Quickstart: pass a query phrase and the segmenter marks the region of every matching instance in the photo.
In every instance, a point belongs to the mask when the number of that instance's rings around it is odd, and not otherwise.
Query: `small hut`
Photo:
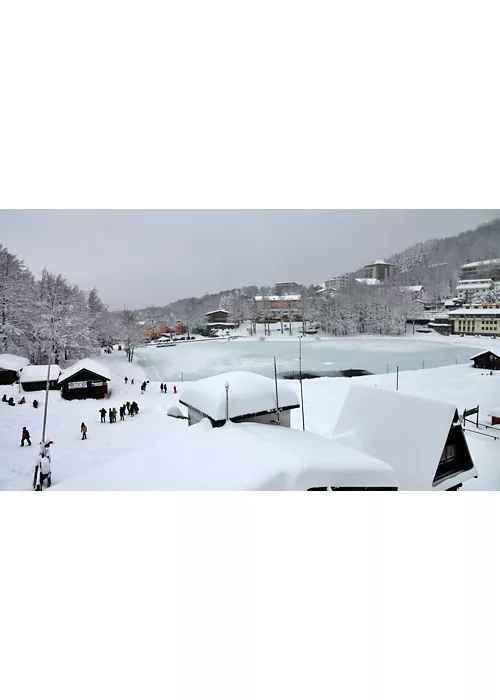
[[[384,461],[395,469],[402,490],[456,490],[467,480],[477,475],[459,419],[458,412],[454,405],[430,399],[372,387],[352,385],[334,430],[333,438],[343,444]]]
[[[213,427],[221,427],[226,421],[226,409],[232,423],[253,422],[272,424],[278,424],[290,428],[291,410],[301,407],[298,398],[290,384],[285,381],[279,381],[277,391],[274,380],[255,373],[239,371],[214,376],[195,382],[184,391],[179,403],[187,407],[189,424],[191,426],[206,418],[210,421]],[[226,407],[226,382],[228,386],[228,402]]]
[[[23,357],[9,354],[2,354],[0,357],[0,385],[10,385],[18,381],[20,371],[29,364],[29,360]]]
[[[58,388],[61,389],[62,397],[67,400],[84,399],[103,399],[108,392],[109,372],[99,364],[91,360],[85,359],[76,363],[62,372],[58,381]]]
[[[19,381],[21,383],[23,391],[27,392],[34,391],[42,391],[46,389],[48,369],[48,365],[30,365],[23,368],[20,374]],[[57,381],[61,372],[60,366],[53,364],[50,366],[49,389],[53,390],[57,388]]]
[[[477,368],[485,370],[500,370],[500,356],[491,350],[487,350],[477,354],[470,358],[474,364],[474,368]]]

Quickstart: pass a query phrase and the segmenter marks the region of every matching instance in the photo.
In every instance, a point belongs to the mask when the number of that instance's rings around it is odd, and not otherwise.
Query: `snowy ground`
[[[140,350],[138,359],[131,365],[126,362],[123,351],[101,356],[98,361],[108,366],[112,376],[110,397],[103,401],[63,401],[56,390],[50,393],[48,429],[47,436],[54,441],[53,454],[54,483],[60,483],[84,471],[135,452],[139,469],[141,462],[141,452],[146,445],[157,445],[159,455],[175,458],[176,450],[189,449],[189,442],[186,438],[187,422],[166,417],[168,408],[178,404],[179,395],[174,396],[170,382],[168,395],[160,394],[159,383],[165,379],[158,374],[153,380],[151,374],[159,371],[153,366],[146,367],[144,356]],[[43,413],[43,393],[28,393],[26,405],[10,407],[0,401],[0,489],[28,489],[41,432]],[[400,391],[456,403],[459,411],[480,404],[482,421],[489,422],[487,410],[500,405],[500,373],[493,376],[473,369],[467,364],[433,369],[402,372],[400,378]],[[304,399],[306,426],[308,430],[327,436],[332,433],[351,381],[395,390],[395,376],[391,373],[353,379],[317,379],[304,382]],[[500,490],[500,443],[484,436],[467,433],[469,445],[481,478],[466,483],[465,488]],[[112,425],[101,425],[98,411],[103,406],[117,408],[126,401],[136,400],[140,407],[140,415]],[[483,338],[470,339],[425,336],[413,341],[421,344],[423,353],[429,352],[433,343],[461,346],[468,355],[468,347],[486,348],[489,342]],[[224,344],[212,342],[182,348],[151,349],[147,352],[182,352],[188,360],[195,346],[205,345],[209,362],[213,362],[212,351]],[[31,431],[33,446],[20,448],[20,438],[23,425]],[[88,425],[88,441],[81,441],[79,429],[82,421]],[[301,428],[300,411],[294,411],[292,427]],[[140,383],[145,378],[151,379],[146,393],[141,396]],[[5,387],[7,395],[19,398],[18,389]],[[124,385],[124,376],[135,379],[135,386]],[[404,339],[381,339],[386,343],[406,343]],[[34,397],[41,403],[38,409],[31,408]],[[181,393],[184,385],[179,382],[177,386]],[[356,338],[343,340],[359,343]]]
[[[364,336],[335,338],[316,336],[305,337],[302,342],[302,370],[315,372],[353,369],[363,369],[373,373],[395,372],[398,365],[401,371],[442,366],[467,362],[476,351],[476,342],[481,349],[488,347],[488,339],[471,339],[469,343],[451,343],[449,339],[435,334],[423,335],[409,333],[398,337]],[[273,377],[273,361],[276,356],[278,372],[299,371],[299,337],[276,334],[261,340],[247,338],[188,343],[180,343],[173,347],[149,347],[136,350],[136,360],[151,381],[192,381],[219,373],[236,370],[256,372]],[[433,340],[426,343],[423,338]]]

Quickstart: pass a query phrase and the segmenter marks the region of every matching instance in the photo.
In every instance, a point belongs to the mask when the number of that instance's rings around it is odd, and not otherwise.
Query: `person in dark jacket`
[[[15,403],[13,397],[10,397],[8,401],[8,405],[13,406],[15,406]]]
[[[113,410],[111,407],[108,412],[109,414],[109,423],[112,423],[113,421]]]
[[[7,402],[7,398],[5,393],[2,398],[2,402]]]
[[[177,394],[177,389],[175,385],[174,385],[173,389],[173,393],[176,394]]]
[[[105,423],[106,421],[106,416],[107,412],[105,408],[103,408],[99,411],[101,418],[101,423]]]
[[[120,407],[119,411],[120,417],[120,421],[124,421],[125,413],[126,408],[124,404],[123,406]]]
[[[38,408],[38,401],[35,399],[33,402],[33,408],[36,408],[34,409]]]
[[[81,424],[81,428],[82,440],[86,440],[87,438],[87,427],[83,421]]]
[[[161,383],[160,386],[161,393],[163,393],[164,387],[163,383]]]
[[[31,446],[30,434],[26,427],[23,427],[22,432],[21,446],[24,446],[24,442],[27,441],[29,446]]]
[[[131,404],[132,403],[128,402],[126,404],[127,411],[129,416],[131,415]]]
[[[128,377],[125,377],[124,380],[127,385],[128,382]]]

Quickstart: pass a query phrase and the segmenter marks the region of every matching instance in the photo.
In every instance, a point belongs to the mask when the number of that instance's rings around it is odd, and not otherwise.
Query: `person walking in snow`
[[[2,402],[7,402],[7,398],[5,393],[2,398]]]
[[[128,377],[125,377],[124,380],[127,385],[128,382]]]
[[[34,409],[38,408],[38,401],[35,399],[33,402],[33,408],[36,408]]]
[[[164,387],[163,383],[161,383],[160,386],[161,393],[163,393]]]
[[[109,415],[109,423],[112,423],[113,421],[113,409],[111,408],[110,407],[108,411]]]
[[[173,393],[176,394],[177,394],[177,389],[175,385],[174,385],[173,389]]]
[[[27,441],[29,446],[31,446],[30,434],[26,427],[23,427],[22,432],[21,446],[23,447],[24,446],[24,442]]]
[[[164,392],[167,393],[167,385],[165,382],[164,387]]]
[[[119,411],[120,417],[120,421],[124,421],[125,413],[125,405],[124,405],[120,407]]]
[[[113,412],[113,423],[116,423],[117,413],[117,411],[115,407],[114,406],[112,410]]]
[[[134,379],[131,379],[131,385],[134,385]]]
[[[126,405],[127,410],[129,417],[131,414],[131,406],[130,402],[127,402]]]
[[[87,438],[87,427],[85,423],[83,421],[81,424],[81,428],[82,440],[86,440]]]
[[[103,408],[99,411],[101,418],[101,423],[105,423],[106,421],[106,414],[107,412],[105,408]]]

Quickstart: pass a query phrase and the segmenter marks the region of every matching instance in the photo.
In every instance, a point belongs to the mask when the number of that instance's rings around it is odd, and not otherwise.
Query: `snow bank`
[[[452,404],[393,391],[358,385],[351,386],[333,433],[333,437],[343,444],[362,451],[391,465],[401,477],[401,487],[407,490],[430,490],[457,408]],[[467,473],[471,476],[478,472],[473,470]]]
[[[0,370],[19,371],[30,364],[28,359],[20,356],[9,354],[0,354]]]
[[[396,486],[396,476],[393,469],[376,458],[364,455],[329,439],[310,433],[284,428],[254,424],[228,425],[218,430],[205,430],[201,424],[190,429],[189,450],[182,444],[176,445],[160,443],[142,452],[140,462],[132,455],[102,466],[56,486],[56,490],[293,490],[331,485],[348,487],[365,486]]]
[[[58,382],[60,384],[84,369],[103,377],[110,381],[110,372],[102,365],[90,359],[84,359],[77,362],[63,371],[60,376]]]
[[[25,383],[47,381],[48,365],[30,365],[22,369],[20,377],[21,383]],[[56,381],[61,373],[61,368],[57,365],[51,365],[50,370],[50,381]]]
[[[240,371],[226,373],[200,380],[194,383],[182,392],[180,403],[195,409],[215,421],[226,419],[226,398],[225,383],[229,383],[229,417],[233,418],[265,412],[270,412],[276,409],[276,390],[274,380],[251,372]],[[288,383],[283,381],[278,381],[278,402],[279,408],[298,408],[300,404],[296,393]]]

